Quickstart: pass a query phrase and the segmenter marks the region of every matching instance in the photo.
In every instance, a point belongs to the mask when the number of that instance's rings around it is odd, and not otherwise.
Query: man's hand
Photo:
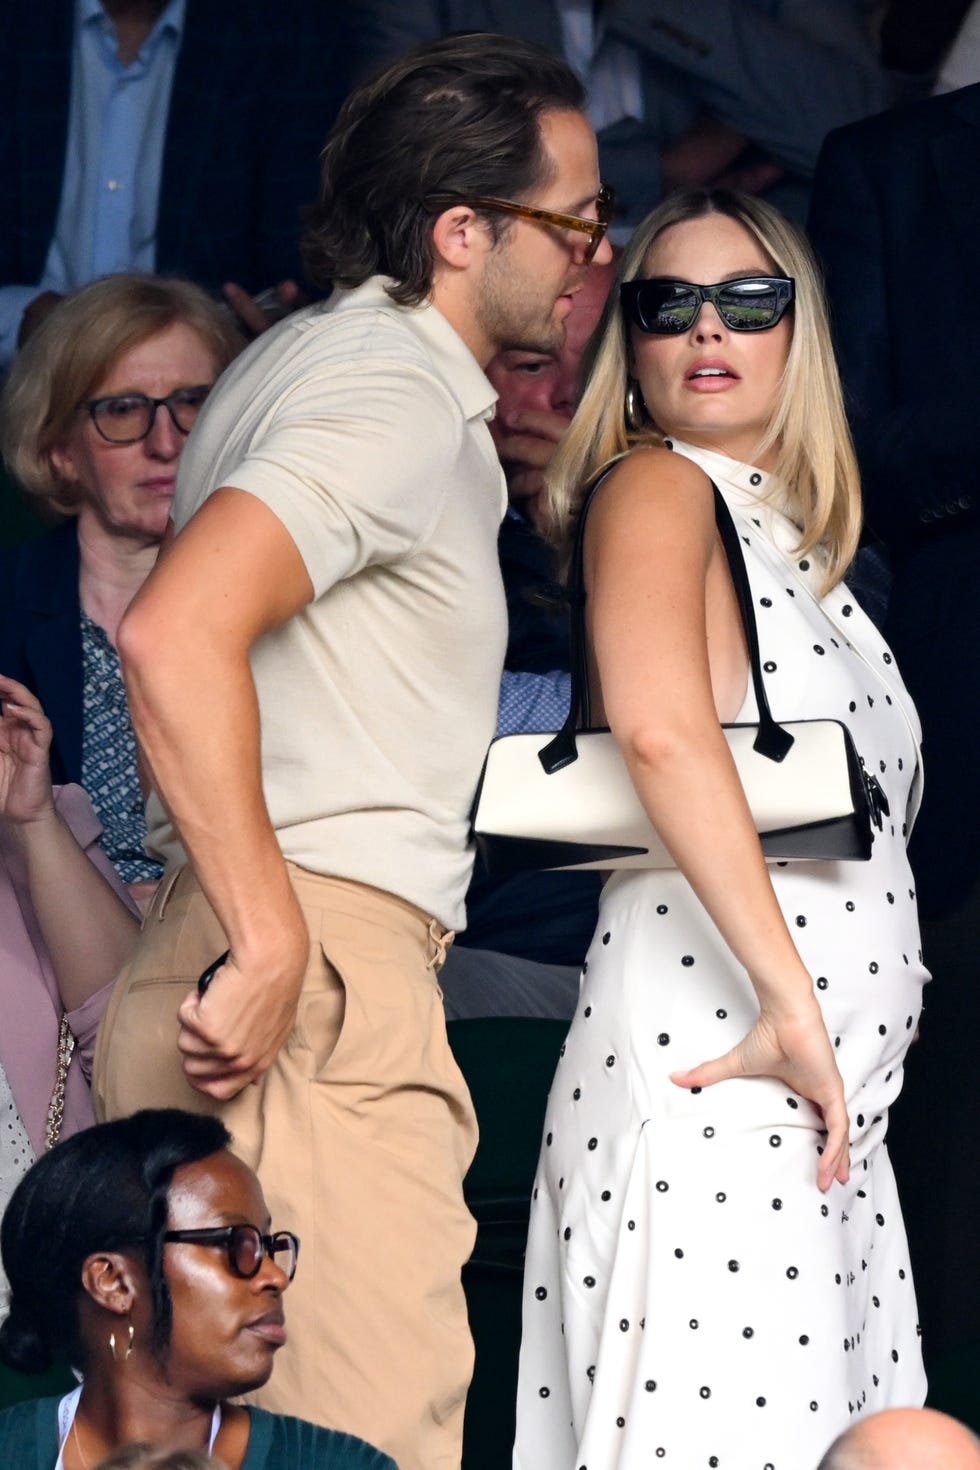
[[[712,186],[755,195],[763,194],[781,180],[785,175],[786,169],[774,159],[764,156],[754,156],[754,149],[747,161],[741,162],[718,177]]]
[[[222,289],[224,297],[235,313],[248,335],[256,338],[292,311],[308,303],[309,299],[294,280],[284,280],[275,287],[253,296],[236,283],[226,283]]]
[[[526,410],[511,418],[506,429],[501,424],[496,433],[496,443],[507,481],[509,499],[540,535],[546,535],[550,521],[545,492],[545,474],[558,444],[568,427],[569,419],[561,414],[544,410]]]
[[[660,160],[664,191],[688,185],[709,186],[732,167],[750,145],[751,139],[712,116],[705,114],[697,119],[686,132],[674,139],[661,150]]]
[[[302,983],[308,962],[310,939],[298,905],[295,918],[267,954],[240,960],[231,954],[202,997],[196,989],[183,1000],[178,1013],[181,1025],[178,1040],[186,1078],[198,1091],[225,1102],[266,1073],[293,1027]]]

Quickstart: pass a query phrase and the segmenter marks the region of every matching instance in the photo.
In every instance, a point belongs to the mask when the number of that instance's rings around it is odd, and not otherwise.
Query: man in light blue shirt
[[[576,294],[561,349],[550,354],[515,348],[501,353],[488,365],[487,374],[498,395],[491,433],[505,472],[510,505],[497,540],[509,614],[508,645],[498,713],[498,735],[557,729],[567,716],[570,690],[566,621],[530,604],[526,595],[537,585],[554,580],[553,554],[546,543],[547,513],[544,503],[544,475],[551,458],[570,421],[576,405],[583,354],[598,321],[615,276],[615,262],[593,266],[581,290]]]
[[[498,396],[491,432],[505,472],[510,505],[499,534],[498,549],[508,608],[508,643],[499,699],[497,733],[501,735],[558,729],[567,716],[570,698],[567,620],[530,604],[525,593],[556,576],[552,552],[540,533],[547,524],[543,501],[544,473],[574,411],[583,352],[598,320],[615,275],[614,262],[592,266],[567,318],[565,342],[559,350],[548,352],[514,348],[497,354],[486,370]],[[467,896],[467,927],[454,944],[441,975],[447,1018],[465,1020],[494,1014],[570,1020],[577,997],[580,965],[594,929],[599,891],[598,874],[586,872],[530,872],[503,879],[489,876],[478,860]]]
[[[218,291],[229,278],[256,292],[299,275],[300,209],[316,192],[318,150],[346,88],[332,7],[300,0],[270,6],[262,0],[54,0],[42,27],[32,0],[5,0],[0,21],[0,91],[5,99],[5,138],[0,140],[0,209],[6,229],[0,247],[0,367],[11,359],[26,309],[29,321],[53,299],[101,274],[122,270],[179,271]]]
[[[175,65],[181,42],[186,0],[166,0],[144,7],[114,5],[111,0],[76,0],[75,10],[68,135],[61,197],[55,231],[39,282],[0,285],[0,361],[5,367],[13,357],[23,311],[38,297],[47,293],[67,294],[100,275],[127,270],[154,271],[156,264],[156,227],[165,134]],[[121,11],[118,31],[111,12]]]

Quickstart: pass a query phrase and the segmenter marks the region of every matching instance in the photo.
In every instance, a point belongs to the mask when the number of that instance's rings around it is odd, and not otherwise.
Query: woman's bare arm
[[[847,1176],[848,1122],[842,1084],[810,978],[799,956],[776,900],[748,805],[719,723],[719,707],[745,686],[746,658],[723,551],[717,538],[710,484],[697,466],[665,450],[636,451],[618,467],[590,510],[585,551],[587,614],[602,706],[646,811],[737,960],[745,967],[759,1000],[760,1020],[732,1052],[674,1077],[683,1086],[704,1085],[738,1075],[775,1075],[821,1108],[829,1134],[817,1174],[822,1189]],[[720,715],[734,717],[738,701]]]
[[[51,728],[36,698],[19,683],[0,675],[0,818],[9,851],[20,865],[42,937],[47,947],[65,1010],[75,1010],[114,978],[132,952],[140,927],[136,917],[85,854],[55,806],[48,764]]]

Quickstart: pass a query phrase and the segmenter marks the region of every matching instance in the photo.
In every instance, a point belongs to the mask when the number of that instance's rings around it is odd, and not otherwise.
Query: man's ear
[[[460,204],[449,207],[437,217],[433,226],[432,237],[437,261],[457,270],[465,270],[485,255],[493,245],[486,224],[470,205]]]
[[[104,1310],[115,1315],[126,1316],[131,1312],[137,1293],[137,1275],[133,1262],[124,1254],[117,1252],[101,1252],[90,1255],[83,1263],[81,1275],[82,1286],[93,1302]]]

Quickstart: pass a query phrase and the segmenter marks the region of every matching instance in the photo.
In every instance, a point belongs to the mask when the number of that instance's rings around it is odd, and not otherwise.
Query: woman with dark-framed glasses
[[[297,1268],[299,1242],[289,1230],[272,1228],[258,1178],[229,1151],[230,1136],[219,1119],[171,1110],[148,1110],[75,1135],[39,1160],[20,1183],[3,1217],[0,1246],[11,1289],[10,1314],[0,1328],[0,1360],[23,1372],[40,1372],[59,1362],[76,1370],[81,1385],[61,1399],[34,1400],[0,1413],[0,1463],[46,1470],[86,1470],[129,1442],[212,1453],[230,1470],[397,1470],[391,1458],[351,1435],[228,1403],[266,1383],[287,1333],[282,1298]]]
[[[549,1100],[527,1252],[515,1470],[648,1470],[655,1464],[746,1470],[809,1470],[854,1415],[925,1399],[907,1244],[884,1138],[928,976],[922,964],[906,836],[919,801],[919,723],[888,648],[842,581],[859,540],[860,493],[816,268],[806,243],[773,209],[750,197],[692,189],[666,199],[633,236],[592,346],[581,403],[548,475],[556,531],[569,545],[589,487],[601,480],[584,523],[585,624],[593,723],[610,727],[641,803],[674,860],[672,868],[620,870],[606,883],[574,1017]],[[760,643],[761,676],[775,720],[838,720],[848,727],[862,763],[874,822],[870,859],[767,862],[721,725],[759,721],[746,638],[711,485],[729,511]]]
[[[226,313],[197,286],[180,280],[121,273],[92,283],[58,304],[36,329],[15,360],[0,399],[0,451],[14,477],[43,512],[60,523],[36,542],[0,553],[0,671],[27,686],[40,699],[53,726],[51,757],[54,781],[82,784],[103,826],[102,846],[140,904],[146,900],[161,869],[142,852],[145,829],[135,750],[115,642],[119,621],[155,562],[165,532],[181,453],[210,387],[243,344]]]

